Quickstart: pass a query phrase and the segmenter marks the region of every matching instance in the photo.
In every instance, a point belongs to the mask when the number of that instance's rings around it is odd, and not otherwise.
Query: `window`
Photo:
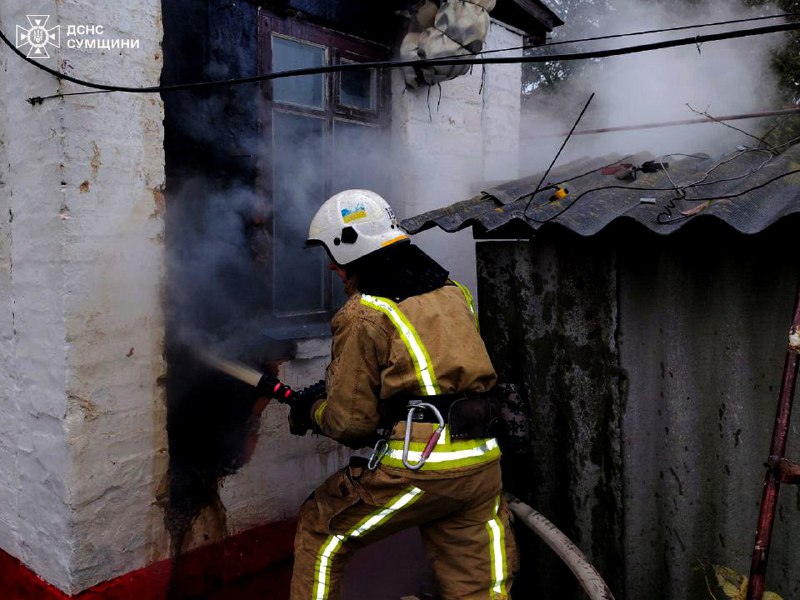
[[[321,204],[332,194],[349,187],[367,187],[386,195],[388,141],[384,108],[388,79],[374,69],[278,79],[268,82],[263,90],[265,100],[261,112],[260,134],[269,148],[267,161],[261,170],[260,185],[267,199],[273,242],[270,260],[273,289],[271,304],[273,314],[292,324],[327,321],[331,314],[344,300],[342,286],[327,269],[327,261],[323,251],[303,249],[311,218]],[[384,47],[305,23],[265,15],[262,16],[260,35],[260,68],[263,73],[385,59],[387,51]]]

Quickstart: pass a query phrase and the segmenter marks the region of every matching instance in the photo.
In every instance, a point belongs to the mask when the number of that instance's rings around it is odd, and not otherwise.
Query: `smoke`
[[[352,186],[374,189],[396,205],[399,213],[430,208],[412,195],[420,186],[403,179],[392,131],[375,124],[337,118],[329,122],[293,111],[272,109],[265,130],[253,126],[264,117],[260,91],[247,85],[217,90],[209,96],[193,96],[179,117],[185,163],[194,169],[170,178],[168,221],[171,320],[175,339],[224,347],[229,358],[245,358],[265,346],[279,329],[311,323],[322,324],[344,300],[340,282],[327,274],[325,252],[302,248],[310,219],[322,202],[332,194]],[[776,107],[775,83],[769,67],[770,52],[784,39],[780,33],[570,64],[574,75],[550,92],[541,87],[530,93],[522,123],[522,176],[546,168],[590,93],[597,94],[578,129],[610,127],[700,117],[688,107],[715,115],[751,112]],[[608,11],[596,10],[595,2],[577,6],[592,17],[579,19],[574,9],[554,35],[554,41],[749,17],[757,13],[736,2],[718,1],[687,5],[629,0],[607,0]],[[714,155],[755,140],[720,124],[708,124],[572,137],[560,161],[612,153],[627,155],[646,150],[656,154],[707,152]],[[410,123],[413,135],[441,149],[429,178],[423,166],[406,173],[426,180],[425,191],[440,204],[463,199],[489,178],[513,178],[516,173],[493,174],[510,160],[485,165],[451,144],[447,134],[447,93],[439,115],[438,101],[429,123]],[[583,51],[688,36],[691,31],[582,44]],[[212,57],[205,69],[215,77],[247,75],[231,67],[230,57]],[[305,98],[315,88],[310,77],[300,86],[282,91]],[[733,126],[757,133],[759,121],[732,122]],[[703,33],[753,26],[741,24],[702,29]],[[758,14],[774,13],[778,10],[764,6]],[[441,246],[454,247],[451,236]]]
[[[219,482],[249,461],[258,436],[258,424],[265,405],[254,388],[207,367],[196,353],[198,348],[251,365],[260,370],[276,372],[278,362],[294,357],[295,343],[274,338],[276,320],[268,309],[271,290],[267,268],[259,256],[268,256],[272,243],[263,226],[263,200],[253,188],[243,185],[238,178],[203,177],[196,173],[173,184],[167,196],[171,203],[168,213],[168,358],[169,362],[167,426],[170,452],[169,502],[165,512],[165,523],[171,536],[173,552],[178,556],[190,546],[193,523],[207,510],[221,529],[216,535],[225,534],[225,508],[218,495]],[[174,578],[172,593],[178,594],[179,578]]]
[[[523,117],[523,151],[529,166],[524,175],[546,168],[591,93],[596,94],[577,130],[643,124],[704,117],[696,113],[706,112],[714,116],[754,112],[779,107],[775,79],[770,68],[770,53],[785,40],[784,34],[772,34],[620,56],[592,61],[583,65],[550,94],[543,86],[529,94],[529,109]],[[697,4],[666,2],[657,3],[632,0],[609,0],[609,9],[590,21],[571,25],[569,20],[553,37],[555,41],[738,19],[782,12],[774,7],[764,6],[757,12],[737,2],[721,0]],[[614,152],[625,156],[647,150],[656,155],[703,152],[714,155],[730,151],[738,144],[754,145],[758,142],[751,137],[709,120],[708,124],[575,136],[568,143],[559,163],[583,156],[599,156]],[[687,37],[697,32],[711,33],[764,25],[756,22],[585,43],[580,50],[594,50]],[[730,124],[756,135],[763,121],[741,119]]]
[[[306,335],[309,323],[319,326],[318,335],[329,331],[329,315],[345,301],[342,283],[327,270],[324,250],[303,248],[312,216],[330,194],[351,187],[368,187],[388,196],[390,165],[388,152],[375,151],[389,146],[387,135],[378,126],[335,120],[330,128],[319,118],[288,111],[272,110],[268,138],[255,135],[249,116],[263,110],[258,99],[229,91],[188,103],[179,120],[181,151],[169,177],[167,221],[169,334],[168,429],[170,448],[170,485],[166,521],[176,554],[187,549],[197,516],[209,510],[224,527],[224,505],[219,498],[219,482],[251,459],[263,404],[256,401],[256,390],[207,367],[192,350],[199,347],[260,369],[276,372],[276,363],[296,356],[295,338]]]
[[[253,255],[253,249],[260,239],[257,232],[252,229],[251,221],[258,212],[259,200],[253,191],[240,188],[209,190],[211,183],[202,179],[193,179],[183,182],[181,189],[168,197],[174,202],[169,217],[173,225],[169,230],[171,236],[168,252],[169,319],[176,339],[188,345],[226,345],[231,357],[240,358],[253,353],[258,342],[269,330],[269,322],[263,309],[268,292],[265,275]]]

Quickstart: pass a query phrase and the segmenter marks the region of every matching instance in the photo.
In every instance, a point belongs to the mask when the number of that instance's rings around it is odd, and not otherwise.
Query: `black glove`
[[[311,408],[316,401],[325,397],[326,393],[324,381],[320,381],[299,391],[293,392],[289,400],[290,410],[288,419],[290,432],[295,435],[303,436],[314,427],[311,415]]]

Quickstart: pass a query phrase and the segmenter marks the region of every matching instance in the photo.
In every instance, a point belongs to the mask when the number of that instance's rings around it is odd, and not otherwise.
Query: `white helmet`
[[[380,195],[372,191],[360,189],[350,189],[335,194],[323,204],[312,219],[309,230],[307,245],[323,244],[335,262],[343,266],[368,254],[397,242],[409,239],[409,235],[398,223],[392,209]]]

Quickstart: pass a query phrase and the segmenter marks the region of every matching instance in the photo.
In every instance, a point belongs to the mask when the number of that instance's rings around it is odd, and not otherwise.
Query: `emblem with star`
[[[60,47],[60,26],[56,26],[49,29],[46,27],[49,19],[49,15],[26,15],[31,27],[27,29],[18,25],[16,29],[16,47],[19,48],[26,45],[30,46],[27,53],[27,58],[49,58],[46,46],[51,45],[58,48]]]

